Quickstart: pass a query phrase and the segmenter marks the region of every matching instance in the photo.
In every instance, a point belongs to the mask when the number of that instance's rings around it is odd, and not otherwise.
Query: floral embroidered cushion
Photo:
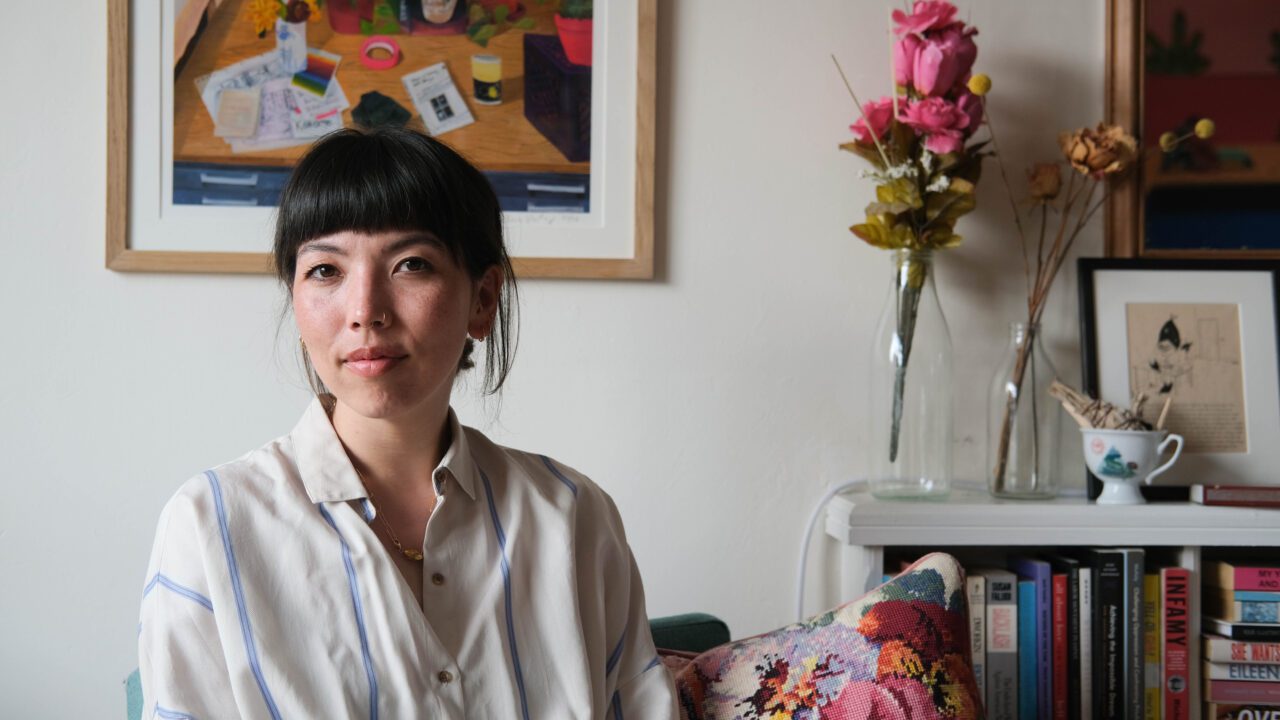
[[[963,569],[952,556],[935,552],[920,559],[896,577],[861,598],[800,623],[714,648],[698,656],[675,675],[683,719],[692,720],[749,720],[773,718],[796,720],[915,720],[938,718],[981,719],[982,709],[972,667]]]

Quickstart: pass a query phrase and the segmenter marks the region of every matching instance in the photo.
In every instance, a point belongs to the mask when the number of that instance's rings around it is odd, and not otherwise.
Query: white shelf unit
[[[1157,503],[1135,506],[1100,506],[1080,498],[1034,501],[999,500],[983,492],[955,491],[944,501],[888,501],[863,493],[848,493],[835,496],[826,511],[825,532],[840,543],[842,599],[852,599],[879,585],[883,574],[886,548],[909,547],[943,551],[953,548],[988,548],[1015,553],[1025,548],[1122,547],[1167,548],[1178,558],[1178,564],[1193,571],[1189,628],[1192,638],[1200,638],[1200,590],[1201,548],[1280,547],[1280,511],[1248,508],[1210,507],[1187,503]],[[1200,642],[1191,642],[1191,706],[1195,714],[1201,709]]]

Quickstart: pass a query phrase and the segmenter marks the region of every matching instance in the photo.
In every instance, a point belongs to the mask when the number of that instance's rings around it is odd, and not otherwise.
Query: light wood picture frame
[[[179,197],[175,160],[204,159],[200,152],[186,152],[187,135],[212,137],[213,120],[204,109],[183,117],[181,103],[201,96],[189,78],[275,47],[272,32],[256,43],[241,0],[162,0],[154,5],[131,0],[108,0],[106,267],[116,271],[199,273],[269,273],[272,209],[205,207]],[[587,187],[582,213],[541,210],[511,212],[502,191],[509,247],[518,277],[528,278],[652,279],[654,271],[654,166],[656,55],[656,0],[625,0],[595,4],[594,54],[587,81],[592,92],[589,162],[561,160]],[[482,49],[463,34],[440,39],[403,35],[402,72],[374,87],[414,114],[412,123],[421,128],[422,120],[399,78],[420,69],[443,53],[453,81],[477,119],[476,125],[440,135],[489,174],[490,170],[463,141],[478,136],[477,128],[508,127],[524,121],[524,59],[529,51],[523,36],[555,32],[549,15],[556,4],[528,1],[528,17],[538,25],[527,33],[511,22]],[[359,35],[341,36],[326,23],[312,36],[310,45],[337,50],[343,57],[336,76],[349,100],[344,119],[347,126],[363,91],[358,51],[348,49],[366,38]],[[470,55],[488,53],[503,57],[504,106],[497,110],[473,103]],[[236,49],[183,53],[180,27],[214,28],[214,21],[235,27]],[[298,145],[270,158],[254,151],[232,160],[290,167],[305,148]],[[179,17],[194,5],[223,13],[237,11],[232,20],[207,14],[197,24]],[[537,142],[554,150],[550,136],[529,126]],[[513,149],[507,156],[516,170],[531,172]],[[486,113],[501,111],[505,120],[485,124]],[[213,41],[224,42],[228,34],[207,33]],[[175,127],[192,129],[178,141]],[[199,122],[184,123],[176,118],[199,116]]]

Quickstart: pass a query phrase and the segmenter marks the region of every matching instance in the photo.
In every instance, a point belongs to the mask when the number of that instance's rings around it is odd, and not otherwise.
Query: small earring
[[[307,352],[307,348],[305,343],[305,339],[299,338],[299,342],[302,352]]]

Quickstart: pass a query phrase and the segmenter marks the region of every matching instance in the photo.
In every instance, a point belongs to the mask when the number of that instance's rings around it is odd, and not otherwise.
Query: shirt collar
[[[290,435],[302,482],[312,503],[356,500],[367,498],[368,494],[333,427],[328,414],[320,398],[315,398],[310,404]],[[443,494],[447,480],[450,476],[470,498],[475,499],[475,468],[465,431],[451,407],[448,414],[451,442],[443,458],[433,473],[433,480],[437,494]]]

